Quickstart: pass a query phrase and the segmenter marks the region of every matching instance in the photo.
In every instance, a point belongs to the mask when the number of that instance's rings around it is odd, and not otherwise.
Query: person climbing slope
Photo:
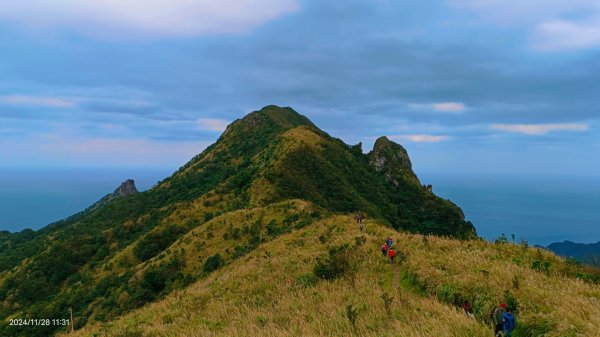
[[[516,321],[514,316],[512,312],[512,308],[508,307],[502,317],[504,336],[505,337],[511,337],[514,329],[516,325]]]
[[[394,260],[396,253],[394,249],[390,248],[389,251],[390,263],[393,263],[394,261]]]
[[[360,230],[362,233],[364,229],[363,219],[364,221],[365,217],[360,213],[358,213],[355,215],[355,219],[358,224],[359,224]]]
[[[470,318],[474,318],[473,311],[471,304],[467,301],[465,300],[461,306],[465,315]]]
[[[381,247],[382,255],[385,257],[386,256],[388,251],[388,247],[387,243],[388,242],[384,243]]]
[[[391,237],[388,237],[386,242],[389,248],[391,248],[393,243],[393,241]]]
[[[501,303],[500,305],[495,308],[492,318],[494,326],[494,336],[496,337],[500,335],[501,337],[501,333],[503,330],[503,314],[505,313],[506,305],[505,303]]]

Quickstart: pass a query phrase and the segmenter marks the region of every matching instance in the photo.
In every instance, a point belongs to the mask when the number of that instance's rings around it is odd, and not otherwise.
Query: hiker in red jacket
[[[394,258],[396,254],[395,250],[390,248],[388,253],[390,258],[390,263],[393,263],[394,262]]]
[[[387,243],[384,243],[381,247],[381,251],[383,256],[385,257],[386,256],[388,251],[388,247]]]

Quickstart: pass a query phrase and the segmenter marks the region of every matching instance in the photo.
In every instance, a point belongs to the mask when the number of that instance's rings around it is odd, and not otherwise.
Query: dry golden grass
[[[543,336],[597,336],[600,331],[600,287],[586,283],[580,280],[565,276],[565,271],[569,268],[564,260],[547,251],[510,244],[496,245],[481,241],[463,242],[435,237],[429,237],[425,240],[420,235],[400,235],[400,248],[409,256],[406,263],[406,268],[415,273],[428,292],[444,298],[448,293],[453,293],[478,305],[478,316],[482,319],[486,318],[498,302],[506,300],[507,295],[516,299],[518,303],[518,319],[521,323],[521,331],[528,327],[533,330],[541,331],[548,330]],[[535,271],[532,266],[536,260],[549,262],[549,269],[545,271]]]
[[[77,332],[77,336],[390,336],[474,336],[492,336],[492,330],[485,321],[486,316],[505,295],[505,290],[519,302],[518,323],[525,327],[548,321],[552,329],[545,336],[596,336],[600,330],[600,288],[562,275],[564,261],[548,253],[511,245],[496,245],[480,241],[464,241],[399,233],[369,221],[364,234],[360,233],[350,216],[335,216],[267,242],[251,253],[233,261],[221,269],[181,291],[173,293],[163,300],[149,305],[111,322],[89,326]],[[332,281],[320,280],[313,285],[300,282],[299,277],[310,274],[318,256],[327,254],[328,247],[348,243],[355,245],[355,238],[362,235],[366,238],[366,243],[351,250],[357,269],[356,278],[344,277]],[[407,257],[404,262],[392,266],[379,254],[379,246],[388,235],[394,236],[396,248]],[[477,319],[469,319],[447,300],[448,294],[469,300],[475,304]],[[540,258],[551,260],[554,268],[545,274],[529,268],[532,261]],[[355,331],[346,316],[347,304],[359,309]],[[384,292],[393,298],[390,315],[386,313],[381,296]],[[189,252],[198,241],[182,238],[179,242]],[[202,226],[187,234],[192,238],[202,236]],[[241,221],[249,216],[246,210],[232,215]],[[518,288],[513,281],[516,275]]]

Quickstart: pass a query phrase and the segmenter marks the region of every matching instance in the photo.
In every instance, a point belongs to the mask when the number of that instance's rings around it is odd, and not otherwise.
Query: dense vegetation
[[[59,326],[28,326],[15,330],[7,325],[7,318],[67,318],[68,309],[73,309],[76,329],[95,321],[107,321],[169,294],[209,275],[230,261],[244,257],[265,243],[291,231],[301,229],[328,214],[361,211],[371,218],[378,218],[396,229],[464,238],[474,238],[474,227],[465,220],[460,209],[450,201],[440,199],[420,184],[413,171],[394,156],[402,147],[385,143],[392,151],[379,151],[392,171],[377,171],[370,162],[375,154],[363,154],[359,146],[349,146],[320,130],[305,117],[288,108],[269,106],[232,123],[216,142],[150,191],[116,198],[37,231],[14,233],[0,232],[0,336],[44,336],[53,334]]]

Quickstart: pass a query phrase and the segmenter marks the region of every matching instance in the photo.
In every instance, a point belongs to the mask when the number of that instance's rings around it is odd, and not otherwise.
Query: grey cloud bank
[[[594,174],[600,162],[589,154],[600,150],[598,81],[600,77],[600,51],[595,43],[586,43],[574,48],[535,48],[546,41],[536,29],[553,20],[565,20],[589,28],[599,9],[590,1],[577,1],[567,6],[554,0],[543,6],[530,2],[503,1],[504,12],[499,11],[500,2],[488,1],[484,7],[469,1],[426,1],[412,4],[384,1],[285,1],[271,11],[264,11],[271,1],[255,1],[256,12],[240,13],[209,0],[207,9],[222,11],[221,25],[233,20],[241,24],[235,31],[201,30],[188,34],[155,34],[152,29],[127,26],[100,16],[94,24],[112,24],[117,37],[77,32],[62,16],[81,5],[66,1],[47,17],[50,32],[26,28],[19,16],[0,10],[0,50],[4,51],[0,56],[0,151],[12,155],[0,157],[0,165],[94,165],[110,158],[111,165],[145,165],[176,168],[216,139],[226,123],[268,104],[290,106],[305,114],[326,131],[351,143],[364,142],[367,149],[378,135],[388,135],[405,144],[421,170],[444,170],[457,172],[498,170],[498,162],[508,171]],[[136,9],[136,1],[95,3],[109,13]],[[571,14],[582,9],[590,10],[590,16],[581,17]],[[186,1],[177,1],[168,6],[176,8]],[[121,149],[111,156],[110,149]]]

